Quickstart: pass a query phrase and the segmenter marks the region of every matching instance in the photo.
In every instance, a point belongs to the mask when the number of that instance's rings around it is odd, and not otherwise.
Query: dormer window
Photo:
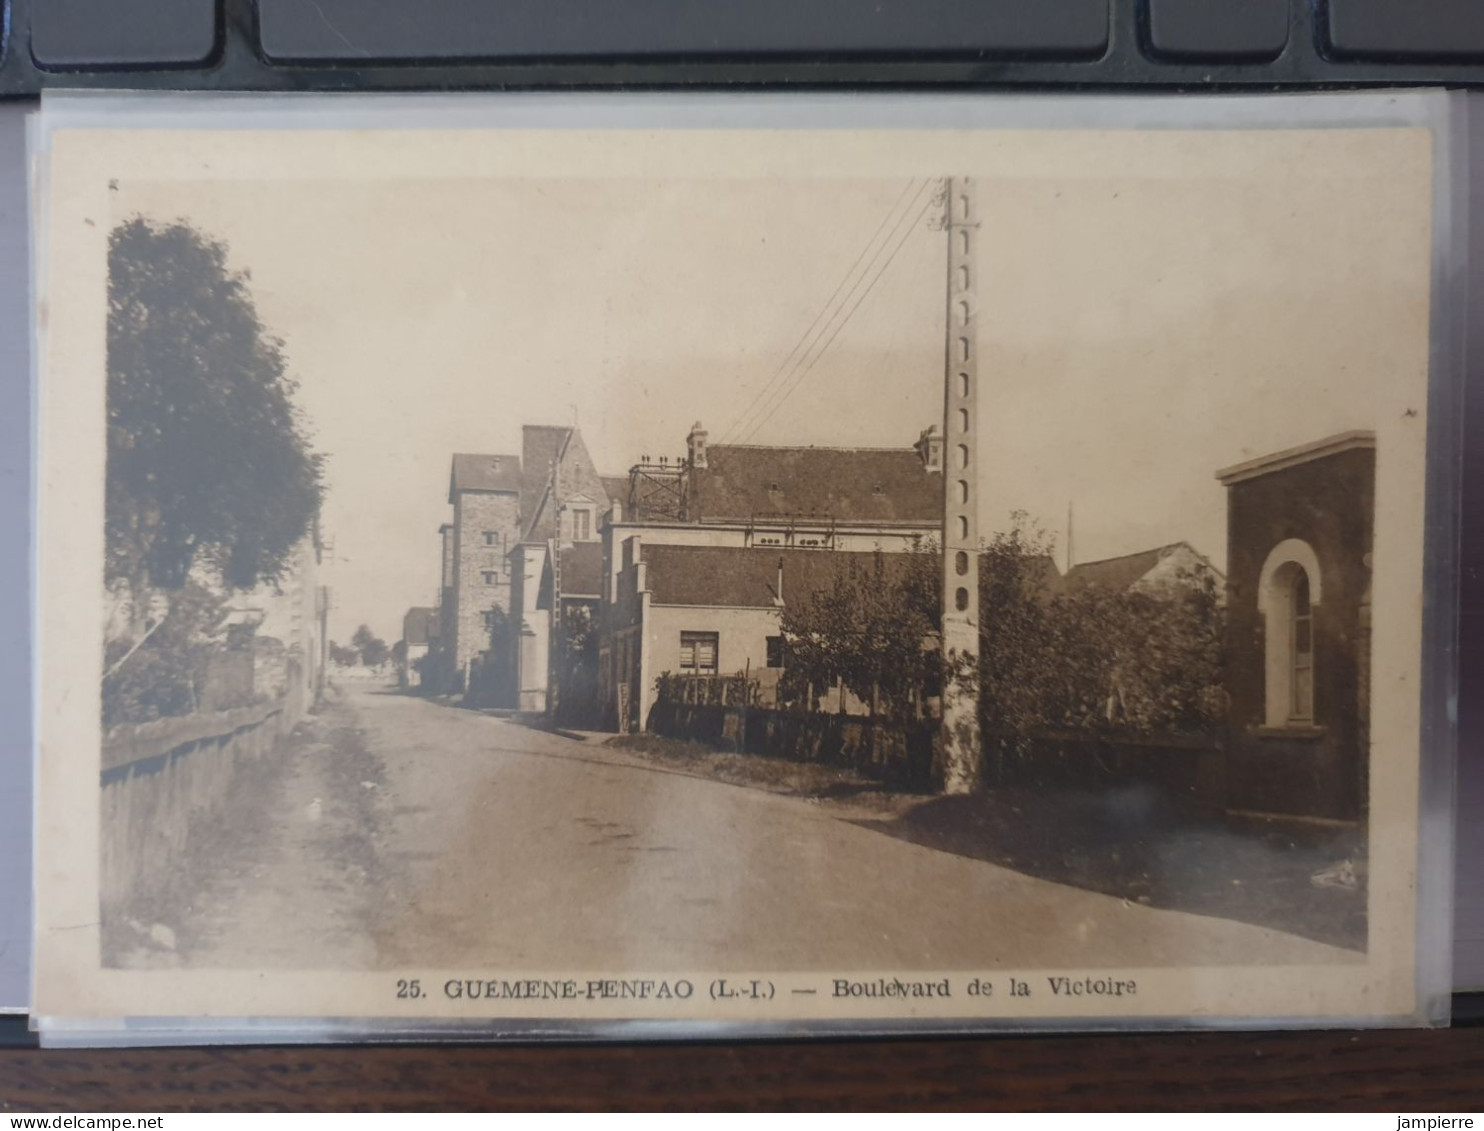
[[[886,493],[884,487],[880,484],[875,484],[873,487],[872,492],[874,496],[882,496]]]

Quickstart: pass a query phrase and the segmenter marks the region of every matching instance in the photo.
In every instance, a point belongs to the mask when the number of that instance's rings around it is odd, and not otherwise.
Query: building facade
[[[401,657],[399,663],[399,685],[407,691],[422,688],[427,672],[426,665],[439,629],[438,610],[430,607],[412,607],[404,614]]]
[[[1217,477],[1227,489],[1228,517],[1227,601],[1229,724],[1226,794],[1230,811],[1355,822],[1365,814],[1368,788],[1371,570],[1376,458],[1374,434],[1356,430],[1223,469]]]
[[[630,471],[628,497],[617,501],[604,525],[598,659],[603,726],[623,731],[643,730],[656,697],[656,679],[663,674],[748,674],[765,686],[776,684],[784,662],[779,622],[784,605],[830,585],[838,572],[875,555],[910,553],[936,541],[941,531],[942,447],[935,430],[923,431],[915,447],[887,449],[711,445],[699,422],[688,435],[686,457],[673,463],[643,460]]]
[[[229,623],[251,630],[253,665],[252,686],[255,693],[283,699],[291,718],[295,719],[318,702],[323,692],[328,650],[327,625],[330,591],[318,582],[323,550],[317,523],[295,544],[280,578],[247,591],[233,592],[229,599]]]
[[[510,615],[511,585],[507,555],[519,539],[523,479],[520,458],[510,455],[455,454],[452,461],[448,499],[453,511],[452,522],[440,528],[444,581],[440,616],[446,690],[465,687],[474,660],[491,648],[491,635],[500,618]]]
[[[509,643],[515,707],[524,712],[544,713],[553,708],[559,673],[567,675],[567,682],[585,683],[580,664],[574,674],[572,644],[582,645],[580,626],[573,619],[597,599],[600,526],[611,508],[607,482],[597,471],[578,428],[567,426],[527,425],[523,429],[519,535],[505,555],[510,584],[510,624],[514,639]]]

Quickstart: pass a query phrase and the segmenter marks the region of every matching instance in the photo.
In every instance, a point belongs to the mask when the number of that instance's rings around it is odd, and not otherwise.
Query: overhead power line
[[[806,365],[785,381],[769,407],[755,422],[740,442],[746,443],[761,427],[767,423],[802,384],[804,380],[825,354],[890,266],[921,221],[934,204],[934,196],[931,192],[902,232],[897,241],[868,284],[836,323],[833,330]]]
[[[718,442],[723,443],[745,432],[782,382],[786,381],[802,362],[845,304],[890,237],[877,246],[884,232],[895,231],[901,220],[898,211],[908,201],[904,215],[912,209],[908,196],[915,197],[928,182],[915,179],[907,182],[830,295],[766,383]]]

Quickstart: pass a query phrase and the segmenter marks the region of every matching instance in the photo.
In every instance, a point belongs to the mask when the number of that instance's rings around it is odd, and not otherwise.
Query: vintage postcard
[[[45,152],[41,293],[40,724],[36,1014],[53,1018],[343,1018],[385,1021],[1005,1024],[1418,1017],[1416,898],[1435,136],[1429,129],[55,129]]]

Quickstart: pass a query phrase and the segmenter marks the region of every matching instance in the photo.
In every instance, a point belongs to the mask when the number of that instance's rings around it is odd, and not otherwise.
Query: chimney
[[[935,424],[922,431],[914,447],[922,462],[925,470],[929,472],[941,473],[943,469],[943,440]]]
[[[701,422],[697,420],[687,437],[687,452],[689,463],[692,468],[704,469],[708,466],[707,461],[707,446],[708,432],[702,428]]]

